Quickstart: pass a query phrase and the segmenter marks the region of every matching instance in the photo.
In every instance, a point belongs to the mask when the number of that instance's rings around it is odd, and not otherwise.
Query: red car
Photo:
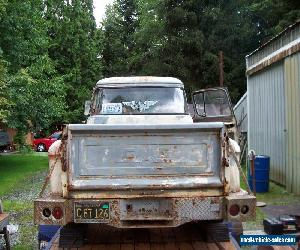
[[[50,146],[57,140],[61,138],[62,132],[60,131],[56,132],[53,133],[53,134],[46,138],[38,138],[33,140],[33,143],[36,150],[37,151],[39,152],[48,151]]]

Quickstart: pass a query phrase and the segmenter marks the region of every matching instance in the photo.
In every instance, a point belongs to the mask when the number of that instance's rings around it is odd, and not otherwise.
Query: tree
[[[5,76],[5,69],[2,70],[3,81],[7,82],[8,88],[6,87],[7,97],[11,104],[9,108],[10,113],[7,116],[7,122],[10,127],[18,129],[18,132],[22,134],[30,130],[34,131],[48,127],[52,123],[61,119],[65,105],[63,77],[59,76],[55,70],[53,61],[47,55],[48,49],[47,24],[44,19],[43,14],[43,0],[29,0],[20,2],[13,0],[6,3],[3,13],[4,18],[0,19],[0,29],[1,35],[0,44],[3,51],[3,58],[8,62],[7,73]]]
[[[130,67],[135,75],[163,75],[163,69],[161,66],[160,58],[158,57],[160,48],[165,42],[163,23],[162,19],[158,15],[159,0],[137,0],[138,25],[136,31],[134,35],[135,45],[135,49],[130,55],[129,61]]]
[[[7,0],[0,0],[0,21],[2,17],[2,16],[5,12],[6,7],[7,3]]]
[[[55,67],[58,73],[65,76],[64,81],[67,93],[67,110],[65,118],[65,122],[80,122],[83,117],[83,109],[84,101],[90,97],[91,90],[95,83],[101,78],[102,72],[99,49],[99,42],[97,41],[99,35],[96,29],[96,24],[93,15],[93,0],[75,0],[71,1],[51,0],[45,0],[46,10],[45,17],[48,23],[48,35],[50,38],[50,46],[48,52],[50,57],[55,63]]]
[[[204,86],[219,86],[219,79],[218,57],[219,51],[223,51],[224,57],[225,86],[229,88],[232,97],[234,101],[237,101],[240,96],[246,91],[246,80],[244,76],[245,68],[245,55],[255,49],[259,44],[257,37],[255,37],[256,32],[255,25],[252,24],[247,8],[247,1],[236,1],[231,0],[227,1],[211,2],[202,6],[199,14],[200,22],[200,26],[205,38],[205,40],[203,48],[205,52],[204,56],[203,73],[203,77],[201,80]]]
[[[39,55],[43,55],[47,52],[48,40],[45,31],[46,25],[43,19],[42,6],[42,0],[30,0],[22,1],[12,0],[7,2],[3,14],[5,17],[0,20],[0,31],[1,37],[0,42],[0,46],[3,52],[3,57],[9,64],[9,72],[14,73],[21,69],[30,65],[34,62]]]
[[[116,0],[113,5],[108,7],[106,13],[106,19],[104,20],[102,29],[103,35],[103,51],[102,51],[104,66],[104,75],[108,77],[118,75],[130,75],[134,72],[129,62],[131,55],[135,50],[135,42],[134,35],[136,31],[138,24],[137,8],[135,0]]]
[[[124,1],[115,1],[114,5],[108,9],[103,31],[104,35],[104,47],[103,54],[105,75],[147,75],[174,76],[183,80],[189,93],[195,89],[219,85],[219,61],[218,57],[219,51],[224,51],[225,86],[229,87],[234,103],[246,91],[245,66],[245,56],[259,46],[277,32],[281,31],[283,26],[287,26],[295,21],[300,17],[299,10],[299,1],[293,0],[266,0],[262,1],[256,0],[246,1],[222,0],[218,1],[174,0],[147,0]],[[126,18],[125,12],[131,17],[128,22],[128,27],[123,23]],[[128,45],[128,40],[124,39],[124,33],[132,42],[133,46]],[[120,11],[124,6],[128,8],[128,12]],[[130,7],[134,1],[136,10]]]
[[[5,61],[1,60],[0,61],[0,121],[1,123],[5,123],[7,122],[7,118],[9,114],[9,110],[10,102],[8,101],[7,92],[7,72],[6,65]]]
[[[161,47],[159,54],[160,58],[164,65],[164,70],[167,75],[178,77],[184,81],[188,90],[195,88],[199,89],[201,85],[201,76],[203,73],[203,44],[204,40],[203,33],[199,26],[200,25],[197,11],[199,10],[199,1],[187,1],[179,0],[181,1],[168,0],[159,5],[159,17],[163,20],[165,41]]]
[[[199,80],[202,72],[201,67],[203,55],[202,43],[204,38],[199,26],[199,21],[197,15],[198,5],[197,1],[173,1],[171,0],[163,1],[152,0],[150,1],[138,0],[139,25],[135,34],[136,44],[136,51],[132,54],[131,61],[135,70],[136,74],[140,74],[166,76],[172,76],[177,77],[184,81],[189,93],[196,86],[200,87]]]
[[[126,74],[128,70],[127,63],[126,48],[122,42],[121,35],[123,32],[123,28],[120,24],[121,22],[121,18],[115,5],[108,6],[106,12],[106,18],[103,24],[102,32],[103,34],[103,49],[102,53],[103,63],[103,74],[107,77],[121,75]]]
[[[48,127],[52,124],[56,122],[60,123],[64,114],[65,102],[65,90],[62,77],[58,76],[53,63],[47,55],[41,57],[34,63],[30,66],[24,69],[19,70],[17,73],[10,77],[9,84],[10,86],[9,91],[9,98],[14,101],[11,110],[8,121],[9,126],[17,129],[20,131],[27,132],[28,130],[37,131]]]
[[[9,102],[7,98],[7,62],[5,62],[2,58],[3,51],[2,50],[0,46],[0,122],[3,123],[4,123],[8,120],[6,120],[9,113],[8,108],[9,110]],[[5,10],[7,3],[7,1],[5,0],[0,0],[0,23],[2,20],[4,12],[5,14]]]
[[[252,19],[253,24],[256,26],[257,31],[257,35],[261,43],[263,43],[287,27],[292,24],[300,18],[300,2],[297,0],[252,0],[247,7]]]

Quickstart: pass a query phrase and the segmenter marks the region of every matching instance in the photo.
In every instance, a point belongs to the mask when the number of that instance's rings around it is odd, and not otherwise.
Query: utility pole
[[[223,87],[224,85],[224,62],[223,51],[220,51],[219,54],[219,79],[220,87]]]

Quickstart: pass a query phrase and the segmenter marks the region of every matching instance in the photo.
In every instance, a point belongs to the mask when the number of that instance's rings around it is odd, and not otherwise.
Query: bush
[[[16,150],[20,152],[20,153],[24,153],[24,154],[28,153],[32,153],[33,151],[31,145],[26,144],[25,140],[26,132],[19,130],[18,129],[17,133],[14,138],[14,142],[16,145]]]
[[[17,150],[22,154],[24,154],[33,153],[34,151],[31,145],[25,144],[20,146],[19,146]]]

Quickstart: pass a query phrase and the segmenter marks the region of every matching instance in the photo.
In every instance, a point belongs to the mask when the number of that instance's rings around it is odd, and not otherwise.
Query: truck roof
[[[138,87],[142,86],[167,87],[184,87],[183,83],[179,79],[171,77],[163,77],[143,76],[133,76],[129,77],[115,77],[105,78],[97,82],[96,87]]]

